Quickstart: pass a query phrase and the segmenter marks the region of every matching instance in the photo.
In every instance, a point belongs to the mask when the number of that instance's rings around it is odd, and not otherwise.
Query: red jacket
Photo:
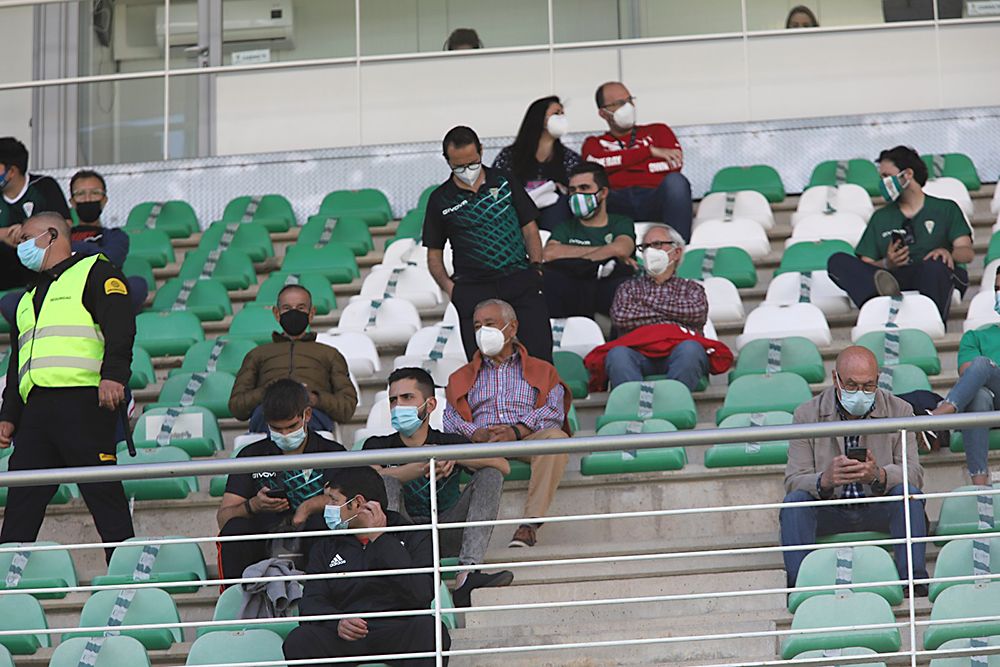
[[[646,125],[637,125],[629,136],[618,139],[608,132],[600,136],[587,137],[582,147],[582,155],[585,160],[601,164],[608,173],[612,189],[635,187],[654,188],[658,186],[667,172],[680,170],[670,168],[667,162],[653,157],[650,152],[650,147],[681,150],[681,146],[673,131],[665,124],[658,123]]]
[[[734,356],[731,350],[724,344],[719,341],[706,338],[680,326],[673,324],[653,324],[640,327],[616,339],[594,349],[584,358],[584,363],[590,374],[590,391],[604,391],[607,384],[607,376],[605,366],[605,358],[612,348],[620,346],[630,347],[651,358],[661,358],[669,356],[676,345],[687,340],[694,340],[704,347],[709,357],[709,373],[720,374],[729,370],[733,364]]]

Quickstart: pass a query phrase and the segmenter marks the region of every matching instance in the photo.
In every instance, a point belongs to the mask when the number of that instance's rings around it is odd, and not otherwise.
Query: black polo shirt
[[[459,188],[451,177],[432,192],[428,201],[423,228],[423,245],[433,249],[443,249],[446,241],[450,240],[453,252],[454,274],[452,278],[457,281],[479,281],[494,280],[528,268],[529,263],[521,227],[537,219],[538,210],[521,185],[513,182],[499,171],[483,167],[485,178],[477,193]]]

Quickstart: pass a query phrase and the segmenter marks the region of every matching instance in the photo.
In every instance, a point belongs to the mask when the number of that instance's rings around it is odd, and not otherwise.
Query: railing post
[[[911,667],[917,667],[917,656],[915,614],[915,593],[913,561],[913,546],[911,525],[910,494],[908,463],[907,430],[900,431],[901,435],[903,478],[903,487],[901,496],[904,509],[905,531],[905,542],[907,558],[907,572],[909,596],[908,613],[909,611],[910,659]]]
[[[435,640],[435,663],[437,667],[443,667],[443,661],[442,613],[440,592],[441,584],[440,555],[440,542],[438,524],[437,481],[436,464],[436,459],[432,457],[429,461],[430,489],[430,506],[432,537],[434,598]]]

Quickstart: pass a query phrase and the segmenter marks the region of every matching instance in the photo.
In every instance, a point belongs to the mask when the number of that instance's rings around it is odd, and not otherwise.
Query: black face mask
[[[75,203],[75,210],[81,223],[88,224],[92,224],[98,221],[102,212],[102,205],[100,201],[90,201],[88,202],[81,202]]]
[[[293,309],[280,313],[279,322],[283,330],[290,336],[295,337],[301,335],[306,329],[309,323],[309,314],[303,311]]]

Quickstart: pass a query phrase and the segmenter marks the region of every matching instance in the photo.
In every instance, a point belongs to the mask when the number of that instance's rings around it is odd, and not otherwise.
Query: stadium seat
[[[972,577],[975,573],[973,554],[974,548],[974,540],[950,540],[940,549],[935,566],[934,573],[935,578]],[[990,569],[991,574],[1000,574],[1000,538],[984,538],[989,543]],[[950,587],[965,583],[973,583],[973,579],[964,581],[936,581],[929,584],[929,599],[932,604],[941,592]]]
[[[992,288],[987,288],[979,291],[971,301],[966,317],[963,323],[963,331],[968,331],[982,328],[986,326],[990,326],[1000,324],[1000,315],[997,314],[994,308],[995,304],[995,295]]]
[[[423,267],[427,267],[427,248],[421,244],[420,239],[402,238],[386,246],[381,263],[377,267],[382,268],[391,268],[411,263]],[[443,252],[443,262],[448,273],[452,275],[454,271],[453,262],[453,253],[449,241],[445,245]]]
[[[721,247],[716,250],[709,275],[728,279],[739,288],[751,288],[757,285],[757,275],[753,260],[744,249],[736,247]],[[688,249],[684,252],[677,276],[698,281],[704,277],[705,256],[707,251],[703,249]]]
[[[745,375],[731,382],[727,391],[723,406],[717,411],[716,424],[721,423],[726,417],[737,414],[748,414],[761,412],[778,411],[793,413],[798,406],[812,399],[812,393],[807,382],[799,375],[788,372],[780,372],[768,375]]]
[[[359,450],[365,439],[371,436],[392,434],[396,431],[392,426],[387,392],[383,391],[378,394],[368,414],[365,428],[357,430],[354,437],[354,448]],[[443,417],[447,402],[443,388],[439,388],[434,392],[437,399],[437,407],[431,414],[429,420],[430,427],[437,430],[441,430]]]
[[[583,359],[577,354],[570,351],[560,350],[554,352],[553,357],[554,365],[560,377],[570,390],[574,399],[585,398],[589,395],[589,373],[583,363]]]
[[[808,302],[816,306],[827,316],[849,313],[852,308],[852,304],[847,294],[831,280],[826,270],[810,271],[809,292],[809,298]],[[801,286],[803,273],[798,272],[787,272],[776,276],[770,281],[764,303],[775,305],[790,305],[799,302],[801,297]]]
[[[752,220],[737,218],[729,221],[717,220],[710,220],[700,223],[693,231],[688,248],[693,249],[702,249],[732,247],[738,247],[744,250],[755,260],[761,260],[770,253],[771,246],[765,229]]]
[[[409,367],[422,368],[429,372],[436,386],[446,386],[451,374],[467,363],[465,357],[460,358],[447,356],[433,361],[425,357],[417,357],[402,355],[394,358],[393,365],[394,369]]]
[[[762,465],[783,465],[787,462],[788,440],[778,441],[730,443],[712,445],[705,451],[704,464],[706,468],[740,467]],[[723,419],[718,428],[742,428],[752,426],[756,417],[761,426],[785,425],[793,423],[793,416],[788,412],[772,411],[757,414],[736,414]]]
[[[187,350],[180,368],[171,370],[169,376],[181,373],[209,372],[222,371],[233,375],[237,375],[247,354],[256,347],[254,341],[244,338],[231,338],[227,336],[221,338],[226,342],[217,358],[209,369],[209,364],[212,352],[220,339],[216,339],[199,342]]]
[[[329,245],[319,248],[298,244],[287,248],[281,267],[282,271],[288,273],[318,273],[334,284],[347,284],[360,277],[360,272],[354,254],[345,246]]]
[[[210,457],[224,448],[224,441],[215,416],[205,407],[195,405],[182,408],[150,408],[145,410],[137,420],[133,436],[136,448],[149,448],[161,446],[157,439],[169,410],[178,410],[181,414],[175,418],[168,439],[165,435],[164,445],[170,445],[181,449],[193,457]]]
[[[402,217],[397,227],[393,240],[408,238],[413,239],[421,239],[423,223],[425,213],[424,210],[417,208],[409,211]]]
[[[780,265],[775,272],[775,276],[788,272],[826,271],[830,256],[839,252],[843,252],[854,255],[854,247],[842,240],[828,240],[813,242],[800,242],[786,248],[782,256]]]
[[[921,369],[928,375],[938,375],[941,371],[941,362],[933,341],[925,332],[918,329],[903,329],[896,332],[899,337],[900,345],[898,363],[915,365]],[[873,331],[863,335],[855,341],[856,345],[866,348],[873,352],[880,366],[885,364],[885,331]]]
[[[239,223],[218,221],[212,223],[203,233],[198,246],[198,250],[209,251],[218,248],[229,224],[238,224],[231,240],[229,247],[239,250],[248,256],[252,262],[259,263],[275,255],[268,228],[259,222],[249,222]]]
[[[322,334],[317,335],[317,342],[336,348],[347,361],[350,373],[354,376],[362,379],[366,379],[374,376],[381,371],[380,357],[377,348],[371,338],[363,333],[350,331]]]
[[[971,220],[974,213],[974,204],[966,187],[959,179],[948,177],[929,179],[922,189],[926,195],[954,201],[964,213],[967,220]]]
[[[283,232],[287,231],[296,224],[295,214],[290,203],[285,197],[275,194],[260,196],[255,212],[250,216],[246,216],[252,200],[250,196],[237,197],[230,201],[225,208],[222,218],[222,222],[241,222],[246,217],[255,222],[260,222],[272,233]]]
[[[239,339],[249,340],[258,345],[273,342],[273,334],[282,332],[279,322],[274,316],[272,308],[254,303],[246,305],[236,313],[231,321],[227,336],[232,340]]]
[[[438,184],[433,184],[426,187],[420,194],[416,208],[423,213],[429,200],[430,195],[441,185]]]
[[[903,586],[899,584],[873,587],[862,585],[868,583],[896,581],[899,577],[893,558],[886,550],[876,546],[845,547],[852,552],[853,565],[851,569],[851,584],[857,584],[855,588],[838,590],[866,591],[880,596],[893,606],[901,604],[903,600]],[[795,587],[814,587],[838,584],[838,547],[830,547],[815,550],[809,553],[801,563]],[[803,591],[790,593],[788,599],[788,611],[794,614],[796,610],[806,599],[823,595],[834,595],[836,590],[826,591]]]
[[[152,202],[147,202],[136,205],[131,210],[126,221],[125,230],[129,232],[147,229],[147,224],[153,212],[155,206],[160,205],[160,209],[155,218],[153,229],[162,231],[172,238],[186,238],[199,231],[200,227],[196,213],[189,203],[181,200],[172,200],[159,204]]]
[[[986,266],[985,266],[982,279],[980,284],[984,288],[991,291],[994,287],[997,273],[1000,268],[1000,258],[985,262]]]
[[[725,323],[742,321],[745,317],[744,307],[737,287],[728,279],[712,276],[700,280],[705,290],[709,308],[709,317],[715,322]]]
[[[835,211],[855,214],[867,222],[874,211],[874,206],[868,192],[862,186],[846,183],[839,186],[814,186],[809,188],[800,196],[797,208],[790,219],[793,229],[803,217],[816,213],[826,213],[831,208]]]
[[[362,284],[358,298],[366,301],[391,296],[409,301],[418,308],[427,309],[435,308],[444,302],[445,298],[436,282],[425,267],[417,266],[372,269],[365,278]],[[395,279],[395,285],[390,285]]]
[[[763,303],[747,315],[742,334],[737,338],[737,349],[742,349],[750,341],[765,338],[801,336],[807,338],[820,348],[831,344],[832,338],[829,326],[822,311],[815,305],[808,303],[795,303],[787,305],[778,305]]]
[[[670,421],[677,429],[693,429],[697,423],[697,411],[690,392],[687,387],[675,380],[659,380],[652,383],[654,388],[652,414],[650,418]],[[606,425],[616,422],[630,422],[639,420],[639,397],[641,382],[626,382],[614,388],[608,396],[604,414],[598,417],[596,426],[599,431]]]
[[[48,628],[46,617],[40,602],[32,596],[25,594],[5,594],[0,597],[0,631],[28,631]],[[0,644],[14,655],[32,655],[40,648],[47,648],[51,646],[51,634],[25,634],[23,635],[0,635]]]
[[[193,405],[204,407],[208,409],[218,418],[226,418],[231,417],[228,404],[235,379],[233,375],[220,371],[203,373],[204,380],[193,398]],[[168,378],[164,383],[157,400],[158,404],[181,405],[185,390],[195,373],[178,373]]]
[[[806,338],[798,336],[777,339],[781,344],[778,370],[799,375],[809,383],[822,383],[826,378],[826,373],[820,351],[813,342]],[[750,342],[739,351],[734,368],[729,373],[730,383],[745,375],[761,375],[767,373],[770,339],[757,339]]]
[[[251,664],[258,662],[283,661],[284,657],[282,647],[283,637],[267,629],[250,629],[236,631],[224,630],[201,636],[192,645],[185,665],[210,665],[222,663]]]
[[[780,175],[773,167],[766,165],[754,165],[752,166],[734,166],[724,168],[717,172],[713,178],[710,191],[713,193],[752,190],[759,192],[765,196],[770,203],[782,202],[785,198],[785,190]]]
[[[964,453],[965,451],[963,435],[961,431],[952,431],[950,443],[950,451],[957,453]],[[989,450],[1000,450],[1000,430],[994,429],[989,430]]]
[[[129,248],[127,256],[130,259],[138,259],[145,260],[152,268],[161,268],[175,262],[176,258],[170,236],[165,232],[159,229],[143,229],[129,232]]]
[[[208,579],[207,569],[199,545],[194,543],[179,543],[177,544],[161,544],[148,579],[149,583],[199,582]],[[133,576],[143,551],[143,545],[119,546],[113,552],[106,575],[94,577],[92,585],[99,586],[115,585],[126,586],[133,581]],[[201,586],[195,585],[188,587],[169,587],[164,589],[170,594],[197,593]],[[140,538],[136,537],[125,541],[133,541],[152,538]]]
[[[255,267],[249,257],[239,249],[231,248],[221,254],[211,276],[223,284],[227,290],[244,290],[257,282]],[[210,250],[194,250],[186,255],[179,272],[179,278],[183,280],[200,280],[208,262]]]
[[[804,242],[811,242],[834,240],[841,240],[855,247],[868,225],[862,218],[851,212],[837,212],[832,214],[822,213],[813,213],[802,216],[793,229],[791,237],[785,241],[786,248]]]
[[[136,639],[148,650],[163,650],[183,641],[180,628],[129,629],[133,625],[180,623],[180,618],[175,603],[166,591],[156,588],[135,588],[135,595],[122,620],[121,635]],[[120,590],[103,590],[94,593],[84,604],[80,618],[80,628],[106,627]],[[103,636],[104,632],[80,630],[66,633],[62,637],[63,641],[76,637],[92,637]]]
[[[310,292],[313,305],[316,309],[317,315],[324,315],[328,314],[337,308],[337,303],[331,284],[323,275],[316,273],[293,274],[282,271],[277,271],[270,274],[258,288],[257,295],[253,303],[259,306],[270,308],[277,304],[277,296],[286,285],[294,283],[302,286]]]
[[[934,340],[944,338],[945,328],[938,309],[931,299],[921,294],[904,293],[902,303],[895,321],[898,329],[920,329]],[[884,331],[891,328],[886,325],[890,309],[892,297],[874,297],[863,305],[858,315],[857,324],[852,330],[851,338],[855,342],[865,334],[874,331]]]
[[[143,389],[155,381],[155,371],[151,357],[142,347],[134,344],[132,352],[131,374],[129,384],[129,388],[133,390],[138,390]]]
[[[200,320],[192,313],[180,311],[157,313],[147,312],[136,315],[136,331],[135,344],[143,349],[153,357],[184,354],[192,345],[205,339]]]
[[[141,278],[145,282],[150,293],[156,292],[156,282],[152,266],[147,260],[137,257],[127,257],[122,267],[122,273],[128,277],[136,277]]]
[[[706,220],[717,219],[741,218],[753,220],[767,230],[773,229],[775,223],[773,213],[766,197],[759,192],[752,190],[746,190],[737,192],[714,192],[706,195],[698,206],[697,215],[693,225],[697,225]],[[728,203],[732,194],[732,204]]]
[[[385,226],[392,218],[392,212],[390,204],[385,194],[377,189],[366,188],[358,190],[339,190],[331,192],[324,197],[319,209],[319,215],[358,218],[363,220],[370,226]]]
[[[796,659],[803,660],[811,658],[819,658],[841,656],[877,656],[876,652],[869,649],[856,647],[848,647],[850,648],[838,649],[831,655],[827,655],[832,652],[822,650],[812,651],[807,651],[798,655]],[[850,667],[886,667],[886,662],[877,661],[879,662],[858,663],[854,662],[850,663]]]
[[[195,476],[173,476],[165,478],[124,480],[123,485],[127,496],[136,500],[151,500],[184,499],[191,493],[198,491],[198,482]],[[189,461],[191,457],[181,448],[170,446],[137,449],[135,458],[125,454],[118,456],[117,465],[160,463],[173,463]]]
[[[8,586],[5,579],[0,581],[0,590],[35,589],[74,587],[78,585],[78,577],[72,556],[68,549],[30,551],[27,564],[23,568],[19,582],[13,587]],[[6,574],[10,571],[15,552],[0,553],[0,572]],[[57,546],[58,542],[48,541],[38,541],[31,543],[2,543],[1,547],[30,546]],[[31,595],[38,599],[61,599],[66,598],[67,592],[55,592],[51,593],[39,592]]]
[[[972,662],[973,653],[967,652],[960,657],[944,658],[931,658],[930,667],[1000,667],[1000,653],[994,653],[990,655],[983,655],[984,662]],[[955,639],[943,643],[937,650],[941,651],[967,649],[973,646],[971,639]],[[986,638],[985,646],[993,647],[1000,646],[1000,635]]]
[[[845,160],[845,183],[857,185],[865,189],[869,196],[880,196],[879,184],[881,180],[876,166],[872,161],[864,159]],[[821,186],[833,186],[838,185],[837,171],[838,167],[838,160],[830,160],[818,164],[813,170],[808,187]]]
[[[75,484],[61,484],[48,504],[53,505],[59,505],[68,503],[73,499],[79,497],[79,490]],[[10,455],[13,453],[13,447],[0,449],[0,473],[8,472]],[[0,486],[0,507],[5,506],[8,493],[9,487],[5,486]]]
[[[1000,616],[1000,583],[975,583],[952,586],[940,592],[932,606],[930,620],[935,621],[954,620],[967,618]],[[953,623],[927,626],[924,633],[924,649],[935,650],[947,641],[1000,635],[1000,620],[979,622]]]
[[[586,476],[681,470],[687,462],[686,453],[683,447],[642,449],[633,451],[613,451],[599,452],[586,455],[581,459],[580,468],[581,474]],[[659,433],[676,432],[676,428],[671,422],[660,419],[648,419],[641,423],[641,433]],[[613,422],[605,425],[597,431],[599,436],[628,434],[629,422]]]
[[[921,156],[928,169],[929,178],[951,177],[961,181],[968,191],[978,191],[981,187],[981,182],[972,159],[968,155],[961,153],[948,153],[939,155],[926,154]]]
[[[973,495],[947,497],[942,500],[937,529],[935,533],[938,536],[946,536],[972,534],[984,532],[993,532],[994,528],[980,528],[978,504],[977,496]],[[957,492],[966,492],[983,488],[975,486],[962,486],[953,490]],[[998,485],[993,485],[993,489],[1000,488]],[[993,496],[995,504],[997,496]],[[993,526],[997,525],[994,518]]]
[[[219,597],[216,603],[212,620],[216,621],[239,620],[243,599],[242,586],[235,585],[227,588]],[[239,631],[251,629],[269,630],[284,638],[299,624],[296,620],[281,621],[276,620],[274,623],[199,627],[197,631],[198,638],[210,633]],[[297,607],[293,607],[291,616],[298,616]]]
[[[880,382],[884,382],[889,385],[889,390],[896,396],[918,390],[931,391],[931,386],[925,372],[917,366],[909,364],[896,364],[880,368]]]
[[[216,279],[201,279],[193,282],[186,304],[178,309],[193,313],[201,321],[219,321],[232,314],[232,307],[226,286]],[[158,290],[150,308],[151,312],[167,312],[172,311],[179,295],[184,288],[184,280],[177,277],[168,281]]]
[[[605,343],[604,333],[595,321],[586,317],[571,317],[558,319],[549,319],[553,330],[553,351],[568,351],[573,352],[584,358],[591,350]]]
[[[325,229],[329,220],[335,219],[336,223],[332,228],[326,242],[346,246],[357,256],[365,256],[375,248],[370,230],[364,219],[359,217],[336,217],[323,214],[311,216],[299,232],[297,243],[308,246],[316,246],[322,242]]]
[[[445,386],[451,373],[467,363],[460,332],[457,327],[442,332],[441,325],[421,328],[408,342],[405,353],[394,360],[394,368],[411,367],[421,367],[431,373],[436,385]],[[444,345],[436,359],[432,359],[431,355],[439,339],[439,334],[447,341]]]
[[[379,302],[352,301],[341,313],[338,327],[329,333],[353,332],[366,334],[378,345],[403,345],[423,326],[419,313],[414,305],[405,299],[395,298],[381,299],[377,309],[374,305]],[[374,325],[368,325],[374,312]]]
[[[893,624],[896,620],[891,607],[885,599],[875,593],[865,592],[851,592],[832,595],[820,595],[809,598],[799,605],[792,620],[791,630],[809,630],[833,627],[886,624]],[[899,628],[889,627],[880,629],[860,630],[847,630],[791,635],[782,641],[781,652],[782,659],[789,660],[807,651],[859,647],[885,653],[899,651],[901,644]]]
[[[150,667],[150,660],[142,643],[132,637],[112,635],[104,638],[96,660],[92,667]],[[48,667],[78,667],[85,649],[90,639],[86,637],[77,637],[62,641],[52,654]]]

